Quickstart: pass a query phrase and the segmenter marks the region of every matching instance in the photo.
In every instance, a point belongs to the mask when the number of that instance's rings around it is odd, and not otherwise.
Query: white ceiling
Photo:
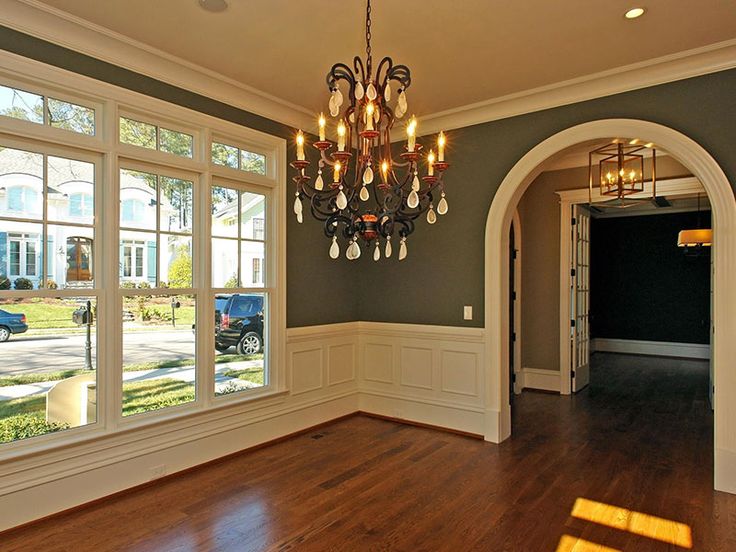
[[[373,0],[373,56],[389,55],[412,70],[413,84],[408,94],[410,111],[422,115],[438,112],[736,38],[736,0],[469,0],[457,1],[417,0]],[[324,109],[328,98],[324,77],[333,62],[350,62],[355,55],[364,55],[364,1],[358,0],[229,0],[230,8],[222,13],[207,13],[193,0],[37,0],[43,3],[312,111]],[[648,11],[641,19],[629,21],[622,16],[627,9],[641,3]]]

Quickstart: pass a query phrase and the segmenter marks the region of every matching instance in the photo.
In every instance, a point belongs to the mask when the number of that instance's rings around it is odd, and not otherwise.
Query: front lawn
[[[40,329],[73,328],[80,327],[72,322],[72,312],[80,306],[73,304],[61,303],[57,300],[47,301],[43,299],[31,299],[16,303],[9,303],[0,305],[0,309],[15,314],[25,314],[27,319],[29,330]]]

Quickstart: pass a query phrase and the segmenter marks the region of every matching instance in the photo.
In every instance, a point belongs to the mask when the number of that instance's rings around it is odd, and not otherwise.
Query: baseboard
[[[734,494],[736,494],[736,452],[729,450],[715,448],[715,461],[714,486],[716,490]]]
[[[700,359],[710,359],[710,344],[701,344],[636,340],[601,338],[596,338],[591,341],[591,351],[598,352],[608,352],[645,355]]]
[[[520,372],[522,389],[533,389],[560,393],[560,371],[532,368],[523,368]]]

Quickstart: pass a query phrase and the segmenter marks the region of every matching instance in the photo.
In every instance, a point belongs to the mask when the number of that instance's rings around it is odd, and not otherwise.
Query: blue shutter
[[[0,276],[7,276],[9,270],[8,247],[7,232],[0,232]]]
[[[148,274],[143,276],[146,276],[148,281],[154,288],[156,284],[156,241],[153,242],[147,242],[148,260]]]
[[[22,192],[22,188],[19,186],[15,186],[10,188],[9,187],[7,199],[8,206],[8,210],[15,211],[23,211]]]

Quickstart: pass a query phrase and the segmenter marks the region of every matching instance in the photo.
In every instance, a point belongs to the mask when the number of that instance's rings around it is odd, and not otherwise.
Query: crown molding
[[[313,114],[307,109],[246,85],[235,80],[95,24],[34,0],[0,0],[0,24],[92,57],[147,76],[287,125],[316,132],[316,125]]]
[[[736,67],[736,38],[703,47],[689,50],[572,79],[428,115],[420,118],[423,136],[444,130],[455,129],[607,96],[725,70]]]

